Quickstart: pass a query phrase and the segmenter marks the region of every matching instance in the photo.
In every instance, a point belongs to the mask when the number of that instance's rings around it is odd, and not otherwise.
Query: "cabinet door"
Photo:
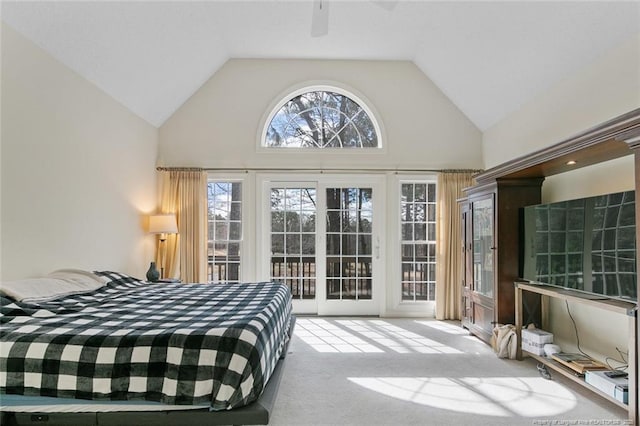
[[[489,298],[493,298],[494,292],[494,254],[495,250],[494,243],[494,199],[492,194],[491,196],[477,200],[472,202],[472,221],[473,291]]]
[[[465,202],[461,207],[461,254],[461,283],[462,287],[461,298],[461,317],[463,326],[468,327],[472,322],[472,316],[471,295],[473,278],[471,273],[472,269],[471,242],[471,223],[469,211],[469,204]]]

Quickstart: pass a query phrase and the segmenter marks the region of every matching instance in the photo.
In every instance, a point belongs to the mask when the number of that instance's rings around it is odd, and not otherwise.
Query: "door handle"
[[[375,241],[375,246],[374,251],[375,259],[378,260],[380,259],[380,240],[379,236],[376,236]]]

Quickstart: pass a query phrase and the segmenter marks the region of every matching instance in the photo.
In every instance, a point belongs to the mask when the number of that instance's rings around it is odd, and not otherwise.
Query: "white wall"
[[[561,81],[485,132],[483,136],[483,149],[485,164],[487,168],[553,144],[640,106],[640,34],[605,55],[570,78]],[[625,190],[634,188],[634,170],[632,157],[627,157],[547,178],[543,186],[543,202],[550,202]],[[575,304],[570,304],[571,313],[577,321],[581,347],[596,356],[614,356],[619,358],[616,347],[627,349],[628,318]],[[551,317],[554,339],[567,351],[575,350],[575,334],[564,303],[552,303]]]
[[[595,195],[625,191],[634,189],[634,158],[632,154],[618,159],[612,160],[588,167],[578,169],[574,171],[548,177],[543,184],[542,202],[551,202],[585,197]]]
[[[413,63],[404,61],[350,61],[231,59],[160,128],[159,163],[168,166],[192,166],[228,168],[342,168],[346,169],[387,168],[478,168],[482,166],[480,132]],[[382,152],[338,151],[268,152],[258,149],[259,137],[269,113],[282,98],[306,84],[331,84],[354,93],[370,107],[383,128],[382,137],[384,148]],[[430,305],[416,304],[399,307],[400,289],[394,276],[387,275],[387,298],[380,311],[384,314],[410,314],[431,315],[434,309]],[[398,223],[386,218],[385,230],[387,245],[396,241]],[[394,262],[386,261],[387,271],[400,271],[389,266]],[[388,188],[387,193],[393,198],[394,191]],[[265,279],[259,275],[255,279]]]
[[[344,61],[235,59],[229,61],[160,128],[160,164],[174,166],[231,167],[289,167],[293,164],[299,167],[327,167],[362,168],[366,167],[445,168],[477,168],[481,166],[481,133],[412,62],[400,61]],[[275,102],[305,82],[333,82],[362,96],[378,115],[384,128],[383,142],[387,152],[351,155],[322,152],[292,154],[257,152],[257,142],[263,119]]]
[[[146,235],[141,225],[141,214],[153,210],[156,204],[156,178],[157,130],[85,80],[67,68],[3,23],[2,27],[1,180],[1,211],[2,249],[0,277],[5,280],[41,275],[58,268],[111,269],[143,277],[153,251],[153,240]]]

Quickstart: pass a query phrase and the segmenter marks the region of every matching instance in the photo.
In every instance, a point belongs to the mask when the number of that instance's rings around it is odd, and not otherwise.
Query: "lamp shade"
[[[175,214],[160,214],[156,215],[149,215],[149,233],[156,234],[173,234],[178,233],[176,218]]]

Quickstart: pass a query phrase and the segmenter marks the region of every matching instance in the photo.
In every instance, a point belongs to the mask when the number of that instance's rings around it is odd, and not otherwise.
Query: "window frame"
[[[438,188],[437,182],[420,179],[401,179],[398,185],[398,191],[400,195],[397,207],[402,208],[402,189],[403,185],[412,185],[415,192],[416,185],[425,185],[426,193],[424,219],[425,230],[424,239],[418,240],[414,238],[406,241],[403,237],[402,225],[415,226],[418,222],[415,221],[415,216],[413,216],[411,222],[405,222],[400,214],[398,217],[399,235],[400,244],[399,248],[401,278],[403,271],[402,246],[406,244],[414,246],[419,244],[423,244],[427,246],[427,252],[429,251],[428,247],[434,245],[434,254],[437,253],[437,242],[435,233],[437,232],[438,220],[437,206],[438,198],[437,190]],[[415,286],[419,283],[414,280],[406,282],[402,277],[400,280],[400,303],[406,303],[435,302],[435,291],[436,275],[434,270],[433,292],[426,290],[427,295],[432,295],[433,299],[417,299],[415,292]],[[429,239],[429,225],[432,221],[429,218],[429,206],[431,203],[434,207],[434,240]],[[402,288],[405,283],[414,285],[414,292],[413,299],[405,299],[402,293]],[[423,284],[428,288],[431,281],[429,278],[429,264],[433,263],[435,268],[438,266],[434,256],[433,262],[424,262],[427,269],[424,273],[426,274],[426,280]],[[433,185],[434,193],[434,202],[429,201],[428,194],[430,185]],[[418,263],[414,252],[412,264],[415,266]],[[408,203],[415,207],[415,200]],[[427,259],[431,258],[427,254]]]
[[[393,248],[396,265],[394,269],[393,284],[393,293],[396,307],[421,305],[430,306],[435,310],[437,281],[437,273],[436,276],[436,283],[434,286],[434,300],[407,300],[402,298],[402,246],[403,242],[402,235],[402,220],[400,212],[402,204],[402,184],[433,184],[435,187],[435,199],[436,217],[435,223],[437,236],[438,218],[438,188],[436,175],[405,175],[397,177],[395,181],[396,201],[394,208],[398,212],[393,215],[396,229],[396,237]],[[436,237],[435,244],[436,255],[438,250]]]
[[[347,87],[341,83],[312,81],[297,85],[280,93],[268,107],[262,117],[258,129],[256,148],[258,153],[274,153],[280,155],[284,153],[297,154],[313,152],[315,154],[334,154],[349,155],[386,154],[386,135],[379,115],[369,100],[355,89]],[[292,99],[305,93],[315,91],[328,91],[337,93],[347,97],[360,106],[369,117],[377,134],[378,146],[370,148],[340,148],[332,147],[328,148],[294,147],[269,147],[264,144],[270,123],[283,106]]]
[[[245,191],[251,191],[249,194],[253,192],[251,181],[246,174],[232,173],[208,173],[207,185],[214,182],[241,183],[241,213],[240,217],[241,231],[241,235],[239,253],[239,283],[254,281],[254,276],[255,272],[252,263],[245,260],[249,259],[254,249],[251,237],[254,228],[250,226],[251,222],[251,212],[253,208],[252,197]],[[208,246],[209,242],[208,235],[209,231],[208,208],[207,209],[207,254],[204,259],[207,264],[207,271],[209,267],[208,254]],[[215,281],[208,281],[209,277],[207,272],[207,283],[211,284]]]

